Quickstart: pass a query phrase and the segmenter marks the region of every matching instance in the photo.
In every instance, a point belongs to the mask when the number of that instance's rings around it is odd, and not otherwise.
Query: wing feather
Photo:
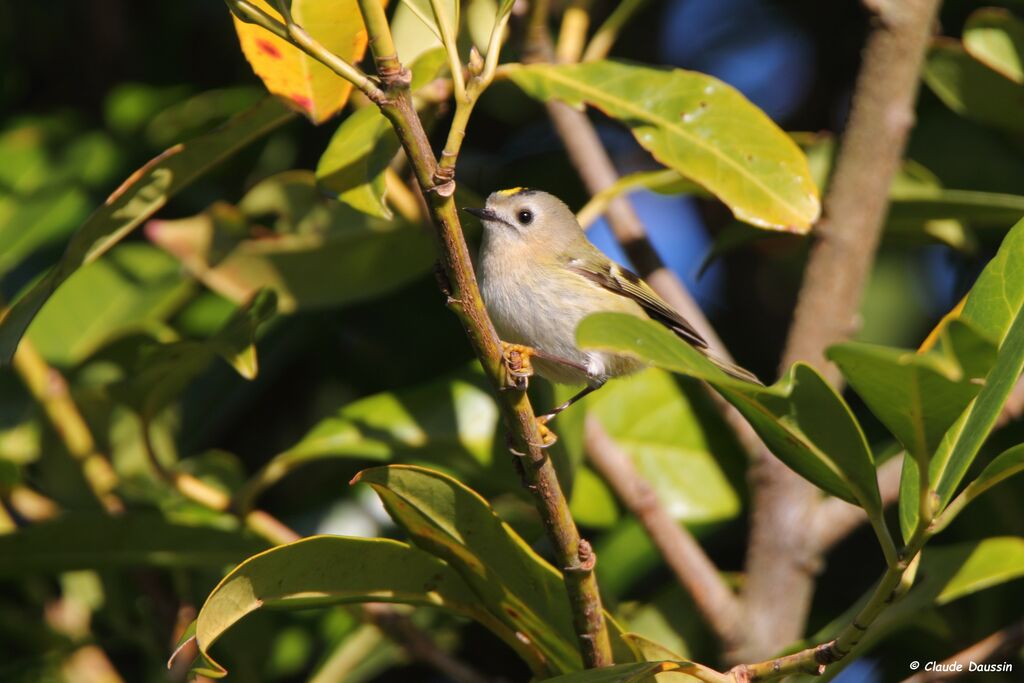
[[[568,264],[568,268],[607,290],[631,299],[641,306],[650,317],[671,329],[680,337],[697,348],[708,349],[708,344],[692,325],[687,321],[636,274],[611,262],[582,259],[571,259]]]

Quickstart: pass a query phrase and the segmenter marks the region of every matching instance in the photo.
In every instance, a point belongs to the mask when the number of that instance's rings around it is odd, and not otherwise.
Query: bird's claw
[[[546,425],[552,416],[546,415],[536,418],[536,421],[540,438],[540,443],[529,442],[529,445],[541,449],[545,449],[550,447],[556,443],[558,439],[557,435],[549,428]],[[509,451],[513,454],[520,457],[525,457],[528,455],[520,451],[515,447],[515,443],[511,434],[506,435],[506,445]]]
[[[550,419],[550,417],[545,415],[537,418],[538,431],[541,438],[541,443],[536,445],[538,447],[543,449],[551,446],[557,442],[558,436],[551,429],[547,427],[547,423]]]
[[[527,389],[530,376],[534,374],[531,360],[534,350],[527,346],[502,342],[502,355],[505,368],[505,384],[507,388],[512,388],[523,391]]]

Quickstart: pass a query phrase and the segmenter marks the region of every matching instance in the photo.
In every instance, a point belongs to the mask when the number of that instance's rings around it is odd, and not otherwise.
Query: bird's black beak
[[[464,207],[463,211],[472,215],[483,221],[502,222],[496,213],[486,208],[480,208]]]

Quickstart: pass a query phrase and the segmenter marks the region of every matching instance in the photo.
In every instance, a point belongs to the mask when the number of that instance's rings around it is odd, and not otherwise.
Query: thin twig
[[[572,0],[563,13],[559,34],[555,50],[556,61],[560,63],[574,63],[579,61],[585,47],[587,35],[590,24],[590,8],[592,4],[592,0]]]
[[[596,470],[643,526],[651,539],[683,587],[687,590],[701,615],[726,647],[735,647],[741,632],[741,612],[738,599],[724,581],[713,563],[687,529],[672,518],[649,483],[636,471],[628,455],[622,451],[594,416],[588,415],[585,421],[585,443],[587,456]]]
[[[862,291],[872,264],[887,207],[890,181],[898,168],[912,122],[921,66],[939,4],[938,0],[907,0],[891,6],[883,20],[875,22],[867,42],[851,108],[851,113],[824,206],[824,219],[819,223],[783,359],[782,369],[799,360],[810,362],[838,386],[841,378],[835,366],[825,363],[824,349],[853,333]],[[765,450],[760,453],[751,471],[752,525],[743,598],[752,641],[738,656],[748,660],[778,650],[802,635],[813,590],[813,576],[821,558],[807,530],[813,523],[820,498],[817,491]]]
[[[596,32],[582,55],[582,62],[588,62],[603,59],[607,56],[618,37],[623,27],[628,23],[631,18],[647,4],[649,0],[622,0]]]
[[[431,7],[435,22],[440,32],[442,43],[446,52],[453,83],[454,91],[457,103],[467,99],[465,80],[462,67],[462,63],[455,40],[455,34],[440,0],[430,0]]]

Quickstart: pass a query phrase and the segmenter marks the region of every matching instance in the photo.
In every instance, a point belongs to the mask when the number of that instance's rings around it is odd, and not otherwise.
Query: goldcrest
[[[570,208],[555,196],[538,190],[515,188],[490,194],[483,209],[465,209],[480,219],[485,229],[478,259],[479,282],[486,307],[502,341],[537,350],[531,361],[537,374],[556,383],[588,385],[579,397],[601,386],[607,379],[627,375],[644,367],[643,363],[630,356],[601,351],[583,351],[576,344],[576,328],[582,319],[597,312],[618,312],[659,321],[736,378],[759,383],[750,372],[709,355],[707,343],[690,324],[637,275],[616,264],[589,242]]]

